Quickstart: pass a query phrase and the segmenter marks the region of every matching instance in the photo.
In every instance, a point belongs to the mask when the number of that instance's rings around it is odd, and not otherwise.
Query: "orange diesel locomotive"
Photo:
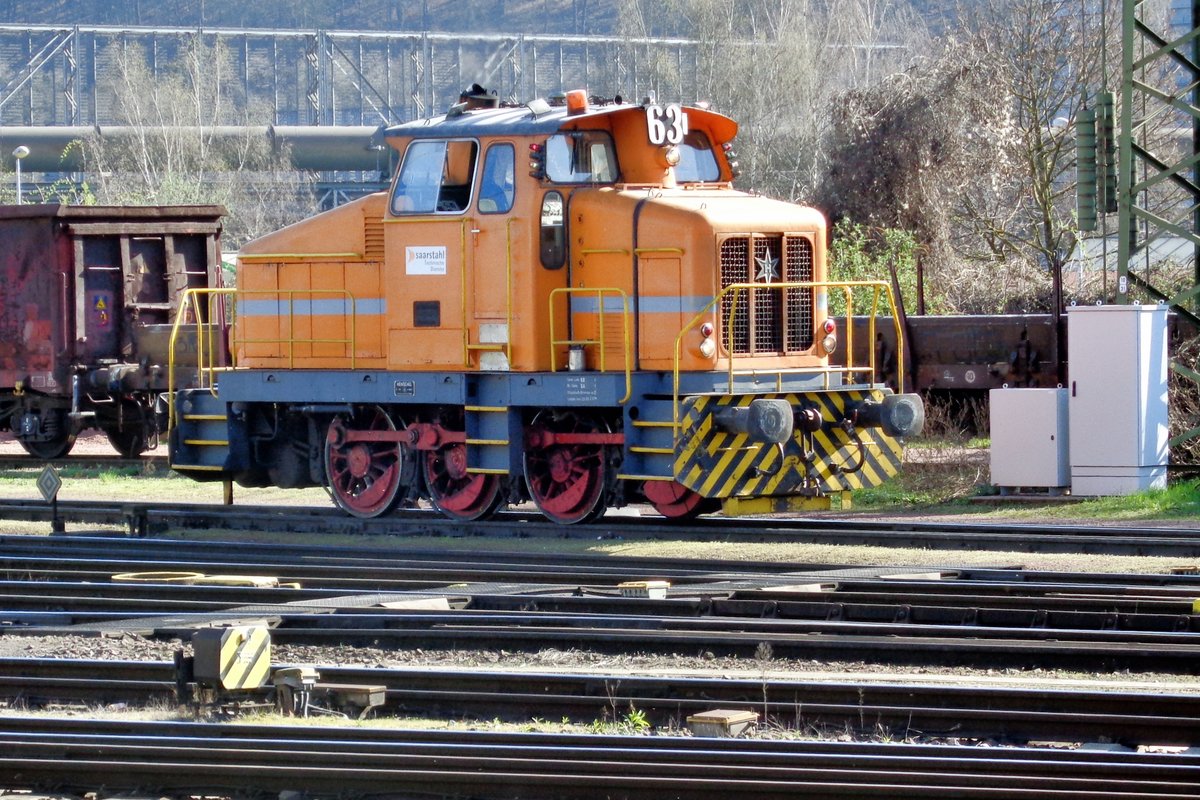
[[[666,517],[684,518],[719,509],[729,514],[828,508],[832,495],[878,484],[897,471],[902,437],[921,431],[921,399],[874,383],[872,363],[831,366],[839,332],[828,311],[830,296],[869,292],[883,312],[891,297],[885,284],[828,282],[824,218],[815,210],[734,190],[736,122],[705,108],[600,100],[573,91],[560,102],[505,106],[485,94],[467,95],[444,116],[391,127],[386,137],[401,159],[391,188],[263,237],[241,250],[234,298],[215,295],[233,321],[227,338],[201,329],[196,342],[228,342],[229,353],[200,353],[201,373],[174,393],[171,456],[175,468],[194,477],[287,487],[326,484],[338,506],[358,517],[374,517],[422,497],[448,517],[472,520],[528,498],[550,519],[569,524],[597,518],[608,508],[645,500]]]

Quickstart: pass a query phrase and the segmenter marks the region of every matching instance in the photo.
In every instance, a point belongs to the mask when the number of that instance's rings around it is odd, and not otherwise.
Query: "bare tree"
[[[314,202],[307,180],[289,166],[286,153],[273,152],[264,127],[257,131],[246,124],[253,114],[238,97],[227,95],[223,75],[229,60],[219,45],[208,45],[198,35],[187,42],[177,72],[154,75],[148,67],[145,52],[134,46],[116,45],[111,56],[115,68],[110,86],[111,100],[122,123],[123,136],[95,136],[84,142],[84,152],[96,199],[103,204],[177,204],[214,203],[224,205],[229,212],[225,236],[234,246],[313,212]]]
[[[700,67],[707,100],[740,121],[738,148],[744,174],[741,183],[754,190],[793,200],[811,200],[822,168],[822,142],[831,122],[827,108],[838,91],[897,69],[928,41],[923,26],[907,0],[764,0],[731,3],[718,0],[681,0],[690,36],[708,44]]]
[[[1076,0],[1007,0],[973,6],[963,20],[970,30],[970,46],[986,55],[1006,79],[1015,134],[1010,146],[1011,172],[995,185],[981,184],[965,196],[958,218],[963,234],[956,241],[960,253],[968,259],[1001,267],[1014,266],[1004,273],[1034,275],[1059,269],[1075,249],[1079,234],[1075,211],[1075,119],[1083,104],[1093,104],[1096,93],[1104,84],[1102,41],[1103,20],[1096,4],[1082,4]]]
[[[829,107],[833,126],[825,143],[828,162],[817,201],[836,218],[848,217],[864,224],[912,231],[924,254],[934,292],[952,308],[962,307],[964,291],[974,282],[961,280],[952,246],[954,218],[964,198],[981,182],[1006,181],[1008,154],[1014,132],[1002,75],[998,75],[993,61],[967,45],[949,43],[937,57],[918,59],[908,70],[890,75],[868,87],[843,91]]]
[[[865,222],[913,229],[927,250],[935,286],[958,312],[985,312],[1050,308],[1052,276],[1075,250],[1079,235],[1075,211],[1075,120],[1082,103],[1093,103],[1096,92],[1104,85],[1103,26],[1099,4],[1067,0],[999,0],[959,7],[961,45],[952,40],[940,58],[918,61],[904,74],[838,97],[832,110],[837,127],[830,142],[830,168],[821,197],[837,212]]]

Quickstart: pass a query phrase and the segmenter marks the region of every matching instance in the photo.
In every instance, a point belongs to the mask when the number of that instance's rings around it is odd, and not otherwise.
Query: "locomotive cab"
[[[830,292],[889,294],[884,284],[830,284],[825,271],[825,220],[816,210],[735,190],[734,121],[705,108],[599,100],[574,91],[558,105],[463,102],[444,116],[395,126],[386,133],[400,160],[391,188],[264,237],[241,249],[233,340],[238,366],[215,377],[216,397],[190,396],[193,411],[209,403],[226,415],[227,450],[205,454],[185,444],[205,437],[179,433],[177,469],[287,487],[325,482],[343,510],[369,518],[422,498],[453,519],[481,519],[505,505],[530,500],[549,518],[566,524],[594,519],[610,507],[645,500],[668,517],[683,518],[720,507],[729,513],[828,507],[829,497],[883,481],[899,467],[902,437],[920,432],[921,401],[875,383],[872,364],[829,365],[839,335],[828,313]]]

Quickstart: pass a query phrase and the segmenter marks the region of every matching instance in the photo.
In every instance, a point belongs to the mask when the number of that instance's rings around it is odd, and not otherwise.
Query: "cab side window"
[[[390,207],[393,214],[462,213],[470,204],[477,152],[476,142],[468,140],[431,140],[412,142],[407,149],[393,189]]]
[[[564,224],[564,197],[559,191],[549,191],[544,195],[540,215],[539,255],[542,265],[547,269],[556,270],[564,266],[566,257],[566,246]]]
[[[479,213],[507,213],[512,209],[514,196],[515,151],[512,144],[502,143],[490,146],[486,153],[480,185],[478,207]]]

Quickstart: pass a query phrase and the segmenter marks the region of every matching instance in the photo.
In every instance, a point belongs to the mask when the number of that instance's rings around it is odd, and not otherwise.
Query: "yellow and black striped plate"
[[[845,418],[847,410],[869,398],[879,402],[886,393],[882,390],[845,389],[841,390],[765,395],[708,395],[685,398],[674,464],[676,480],[703,496],[719,498],[798,494],[803,490],[823,494],[877,486],[899,471],[903,446],[879,428],[844,429],[839,423]],[[779,445],[752,441],[748,435],[721,430],[715,423],[715,413],[728,406],[746,406],[759,397],[786,399],[794,409],[815,408],[821,413],[821,429],[810,434],[797,428],[790,440]]]

